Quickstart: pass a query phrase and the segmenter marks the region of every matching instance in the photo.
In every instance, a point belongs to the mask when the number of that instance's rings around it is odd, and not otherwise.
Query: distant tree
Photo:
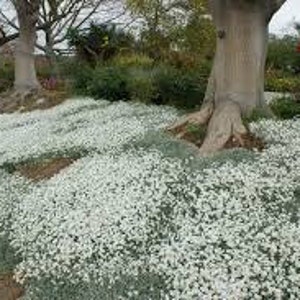
[[[187,19],[187,23],[183,26],[180,37],[180,45],[182,50],[189,53],[196,55],[200,59],[209,58],[213,59],[215,48],[215,36],[216,32],[211,17],[207,13],[207,8],[204,6],[194,6],[193,3],[190,5],[189,12],[190,12]]]
[[[34,90],[38,90],[40,87],[37,77],[36,73],[34,52],[36,40],[36,28],[38,21],[39,16],[40,0],[11,0],[14,7],[16,11],[19,27],[19,37],[16,45],[15,56],[15,79],[14,86],[15,90],[21,93]]]
[[[186,9],[188,6],[186,0],[173,0],[169,1],[157,0],[126,0],[127,6],[133,17],[137,18],[142,28],[140,37],[145,50],[154,58],[158,58],[162,56],[163,52],[169,49],[173,41],[177,39],[176,34],[177,30],[183,26],[186,21]]]
[[[70,28],[77,29],[81,28],[88,21],[100,12],[108,14],[113,18],[117,15],[121,16],[125,12],[121,9],[117,9],[113,13],[111,4],[116,4],[122,0],[39,0],[39,9],[38,20],[36,24],[36,30],[42,32],[37,41],[35,46],[45,53],[49,59],[53,69],[57,71],[56,54],[60,52],[62,44],[67,41],[67,35]],[[15,18],[12,11],[8,12],[9,6],[7,5],[0,7],[0,18],[6,26],[7,28],[12,29],[11,33],[0,39],[0,45],[15,39],[19,36],[19,27],[18,18]],[[4,4],[6,0],[0,0]]]
[[[49,59],[52,67],[56,69],[56,54],[60,52],[62,43],[67,42],[68,33],[71,28],[78,29],[85,25],[94,15],[98,14],[100,9],[105,10],[104,4],[115,1],[103,0],[63,0],[65,1],[57,0],[41,0],[41,8],[39,14],[38,26],[41,26],[41,30],[43,34],[44,39],[41,39],[36,46],[45,53]]]

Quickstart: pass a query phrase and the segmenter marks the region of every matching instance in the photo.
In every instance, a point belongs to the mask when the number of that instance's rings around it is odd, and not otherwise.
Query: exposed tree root
[[[222,150],[231,137],[234,137],[239,143],[242,147],[244,145],[243,138],[244,135],[247,135],[248,131],[243,124],[241,117],[241,111],[239,106],[235,103],[230,101],[226,101],[219,104],[216,108],[209,122],[207,130],[207,134],[202,145],[201,144],[200,153],[205,155],[216,152]]]
[[[184,117],[184,118],[168,128],[166,129],[177,138],[182,139],[197,146],[201,155],[209,155],[221,150],[231,148],[238,148],[257,149],[261,151],[264,147],[264,144],[262,140],[254,136],[243,123],[241,116],[241,111],[239,105],[231,101],[223,101],[217,105],[215,109],[210,105],[206,104],[204,108],[197,112]],[[199,129],[198,132],[194,128],[191,133],[191,125],[195,126]],[[206,135],[203,134],[204,127],[206,130]]]
[[[192,125],[201,126],[205,126],[208,122],[212,115],[214,110],[212,103],[209,103],[199,111],[190,114],[184,117],[177,122],[167,128],[167,130],[178,138],[180,139],[184,137],[186,135],[187,131],[187,126]]]

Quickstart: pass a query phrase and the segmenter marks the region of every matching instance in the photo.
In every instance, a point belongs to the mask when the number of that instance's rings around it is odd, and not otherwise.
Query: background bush
[[[112,62],[113,65],[122,67],[133,68],[137,67],[142,68],[151,68],[154,64],[154,60],[149,57],[149,56],[142,54],[134,53],[136,54],[132,53],[131,54],[119,55],[114,58]]]
[[[267,60],[267,69],[278,70],[282,71],[284,75],[285,74],[294,75],[300,74],[300,55],[297,51],[297,46],[299,42],[299,37],[287,35],[283,37],[277,37],[272,34],[269,40]]]
[[[0,63],[0,93],[5,91],[13,86],[14,78],[14,64],[13,60],[1,60]]]
[[[158,98],[156,101],[157,104],[171,104],[177,107],[182,108],[191,109],[200,106],[205,94],[207,78],[202,78],[198,72],[194,71],[184,71],[169,67],[159,67],[154,74],[156,83],[158,88],[159,94]]]
[[[112,101],[125,100],[129,100],[129,95],[127,83],[128,77],[128,72],[124,69],[119,67],[107,66],[109,67],[102,66],[98,66],[91,74],[91,80],[87,84],[87,91],[89,95],[97,99],[104,99]],[[90,79],[89,74],[85,79]]]
[[[179,108],[192,109],[200,106],[205,93],[206,87],[207,77],[203,77],[199,71],[186,71],[162,65],[155,66],[151,68],[137,66],[129,68],[124,68],[123,66],[109,65],[98,65],[94,70],[89,67],[81,67],[74,73],[73,86],[76,93],[93,97],[97,99],[106,99],[111,101],[126,100],[136,100],[147,103],[173,105]]]
[[[293,75],[291,74],[283,74],[282,71],[270,70],[266,72],[265,83],[265,90],[269,91],[278,92],[299,93],[300,91],[300,76]]]
[[[117,28],[116,24],[101,24],[91,23],[89,27],[81,30],[75,29],[70,30],[68,34],[68,40],[70,46],[75,48],[78,58],[94,66],[100,61],[106,61],[110,60],[120,53],[124,52],[129,51],[135,47],[134,37],[130,34],[119,28]]]
[[[287,35],[283,37],[270,36],[269,43],[266,67],[266,80],[265,89],[269,91],[279,92],[300,93],[300,54],[297,50],[297,46],[299,42],[299,37]]]
[[[278,118],[283,119],[291,119],[296,117],[300,117],[300,97],[299,99],[295,99],[291,97],[283,97],[285,98],[280,98],[272,102],[270,105],[273,112]]]
[[[131,99],[146,103],[155,103],[159,96],[159,90],[155,80],[155,78],[153,70],[149,69],[136,68],[132,68],[129,75],[127,85],[128,83],[128,88],[129,94]]]
[[[73,93],[76,95],[88,95],[88,92],[89,86],[93,78],[93,69],[89,66],[86,64],[81,64],[83,63],[78,64],[74,63],[67,66],[70,70],[69,77],[71,78],[71,82]]]

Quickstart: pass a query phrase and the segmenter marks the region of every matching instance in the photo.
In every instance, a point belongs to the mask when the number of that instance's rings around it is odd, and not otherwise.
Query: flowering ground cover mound
[[[300,237],[299,233],[300,183],[300,120],[282,121],[264,120],[250,125],[252,132],[267,142],[262,153],[244,150],[230,150],[212,158],[199,158],[193,148],[164,133],[164,128],[178,117],[178,112],[171,108],[138,104],[98,102],[88,99],[78,99],[49,110],[0,116],[0,201],[0,220],[1,238],[15,254],[15,276],[26,288],[25,300],[100,300],[134,299],[138,300],[183,299],[298,299],[300,294]],[[76,161],[48,180],[33,182],[10,170],[11,166],[52,157],[76,157]],[[1,254],[0,265],[7,266],[12,258]]]

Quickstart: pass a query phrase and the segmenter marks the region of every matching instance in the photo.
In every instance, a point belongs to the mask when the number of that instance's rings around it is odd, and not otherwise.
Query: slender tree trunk
[[[38,18],[38,1],[28,1],[20,0],[15,2],[15,6],[17,13],[20,28],[19,32],[19,36],[16,47],[15,56],[15,81],[14,86],[16,91],[22,93],[30,91],[38,90],[40,87],[37,77],[36,73],[34,52],[36,39],[36,25]]]
[[[200,149],[201,153],[206,154],[221,150],[232,139],[237,140],[242,147],[248,132],[242,121],[242,116],[250,115],[254,109],[265,109],[264,90],[264,75],[267,47],[268,24],[272,16],[286,0],[210,0],[210,6],[213,19],[217,32],[217,46],[214,62],[201,112],[191,114],[169,128],[180,137],[188,124],[208,125],[206,137]]]
[[[51,28],[48,28],[50,29],[45,31],[46,37],[46,53],[51,69],[52,67],[52,71],[51,75],[57,78],[60,78],[59,66],[58,65],[57,57],[54,50],[54,46],[53,39],[52,35]]]

